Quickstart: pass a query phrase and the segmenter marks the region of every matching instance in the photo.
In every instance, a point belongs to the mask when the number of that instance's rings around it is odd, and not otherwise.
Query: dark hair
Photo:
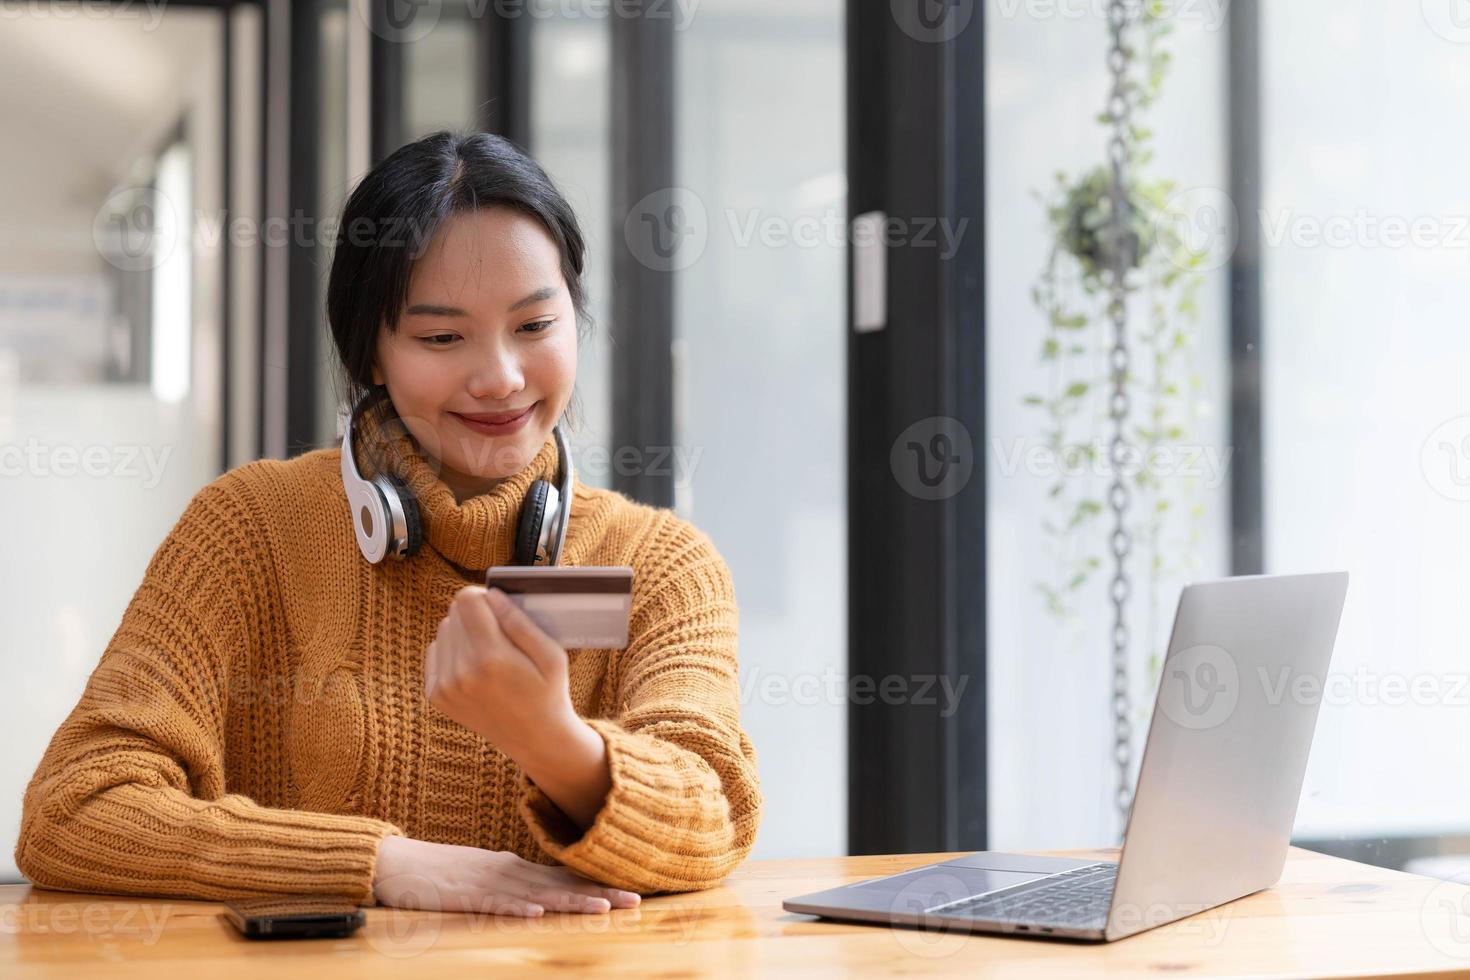
[[[372,367],[379,326],[395,330],[406,301],[413,267],[447,217],[497,205],[515,208],[540,221],[560,249],[562,271],[576,315],[579,338],[590,328],[582,279],[585,243],[574,212],[542,168],[518,146],[503,137],[488,133],[455,134],[442,130],[399,148],[367,173],[344,203],[327,286],[326,312],[339,359],[345,399],[349,409],[373,388]]]

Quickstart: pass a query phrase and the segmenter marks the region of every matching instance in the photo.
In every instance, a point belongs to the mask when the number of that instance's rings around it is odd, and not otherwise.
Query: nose
[[[477,364],[468,384],[468,393],[477,400],[504,402],[525,386],[523,372],[517,357],[504,350],[495,350],[481,358]]]

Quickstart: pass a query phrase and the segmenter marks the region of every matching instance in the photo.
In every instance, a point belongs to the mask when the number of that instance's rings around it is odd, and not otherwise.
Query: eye
[[[522,329],[532,333],[541,333],[548,329],[557,321],[554,318],[541,321],[534,321],[522,325]]]
[[[457,339],[457,336],[452,334],[441,334],[419,338],[430,346],[447,346],[449,342]],[[439,344],[438,341],[445,341]]]

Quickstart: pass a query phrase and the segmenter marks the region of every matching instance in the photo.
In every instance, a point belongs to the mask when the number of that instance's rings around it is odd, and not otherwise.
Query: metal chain
[[[1132,110],[1126,84],[1129,57],[1124,38],[1131,4],[1124,0],[1110,0],[1108,15],[1111,40],[1108,65],[1113,83],[1108,104],[1112,130],[1108,146],[1112,177],[1109,193],[1111,200],[1111,247],[1108,255],[1111,273],[1107,311],[1113,327],[1113,345],[1110,352],[1111,386],[1109,413],[1113,428],[1109,454],[1112,476],[1108,499],[1114,521],[1110,544],[1115,566],[1110,588],[1113,611],[1112,648],[1114,729],[1114,752],[1117,771],[1116,798],[1121,836],[1131,805],[1132,727],[1130,717],[1128,650],[1130,638],[1126,620],[1126,604],[1132,589],[1126,569],[1132,543],[1125,519],[1131,497],[1122,472],[1126,422],[1129,415],[1126,275],[1137,249],[1131,233],[1132,219],[1126,183],[1127,135]]]

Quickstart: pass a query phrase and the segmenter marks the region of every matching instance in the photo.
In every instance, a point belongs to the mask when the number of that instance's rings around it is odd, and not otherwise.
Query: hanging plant
[[[1156,450],[1188,443],[1202,411],[1201,381],[1194,361],[1203,255],[1192,251],[1168,209],[1176,184],[1150,174],[1152,132],[1139,121],[1161,92],[1171,59],[1162,42],[1171,30],[1162,3],[1150,3],[1123,30],[1127,66],[1119,84],[1131,110],[1122,132],[1124,180],[1118,189],[1110,162],[1075,176],[1059,172],[1048,192],[1038,195],[1044,206],[1052,247],[1031,292],[1032,303],[1044,314],[1045,330],[1038,350],[1048,378],[1044,390],[1024,399],[1044,415],[1039,437],[1059,467],[1050,487],[1042,531],[1052,571],[1035,586],[1049,612],[1062,621],[1076,621],[1081,594],[1110,555],[1101,516],[1108,510],[1106,492],[1111,479],[1109,398],[1113,391],[1109,306],[1115,264],[1125,271],[1120,288],[1131,327],[1127,335],[1129,367],[1123,382],[1131,412],[1125,437],[1132,459],[1148,461]],[[1147,638],[1149,678],[1157,678],[1160,666],[1160,587],[1165,581],[1194,569],[1203,515],[1196,479],[1163,479],[1146,464],[1125,471],[1130,499],[1127,529],[1133,542],[1127,574],[1148,586],[1148,623],[1134,634]],[[1127,201],[1125,221],[1116,214],[1116,199]],[[1114,129],[1114,115],[1104,112],[1098,122]]]

